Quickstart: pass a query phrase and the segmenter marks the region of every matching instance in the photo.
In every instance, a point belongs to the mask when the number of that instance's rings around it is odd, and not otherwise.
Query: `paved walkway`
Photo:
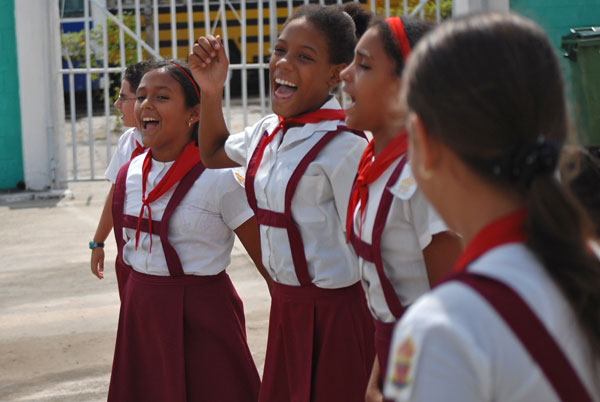
[[[0,196],[0,401],[105,401],[113,353],[119,305],[114,270],[115,248],[114,237],[110,237],[106,245],[105,279],[100,281],[91,274],[89,266],[90,252],[87,245],[94,233],[109,186],[108,182],[81,182],[70,184],[65,196],[60,199],[61,192],[33,194],[25,193]],[[266,286],[240,245],[236,243],[229,272],[245,305],[249,343],[258,368],[262,373],[268,321],[269,298]]]

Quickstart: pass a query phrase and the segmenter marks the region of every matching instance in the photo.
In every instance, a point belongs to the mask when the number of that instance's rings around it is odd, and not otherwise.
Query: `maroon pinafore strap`
[[[164,211],[161,221],[152,221],[153,232],[159,234],[169,272],[171,277],[183,276],[184,273],[181,262],[174,248],[169,242],[168,237],[169,222],[173,213],[184,197],[204,170],[205,168],[203,164],[199,162],[181,179],[176,188]],[[118,254],[117,258],[125,265],[122,256],[123,247],[125,243],[123,237],[123,228],[137,229],[138,218],[134,216],[124,214],[125,187],[127,172],[129,166],[129,162],[120,169],[115,186],[113,201],[113,214],[114,230],[117,243]],[[147,233],[149,230],[149,224],[148,219],[143,218],[140,226],[140,230]]]
[[[284,212],[282,213],[264,209],[258,207],[254,187],[255,173],[260,163],[258,152],[263,142],[267,140],[268,132],[265,132],[256,147],[248,165],[245,187],[249,204],[254,211],[259,225],[262,225],[286,229],[288,236],[290,247],[296,275],[301,286],[310,286],[312,283],[309,273],[302,239],[300,231],[293,219],[291,211],[291,204],[299,182],[309,165],[316,157],[321,150],[339,133],[345,131],[349,131],[366,139],[364,133],[351,130],[344,126],[338,126],[336,130],[328,132],[320,139],[302,159],[292,174],[286,188],[285,195],[285,203]]]
[[[527,304],[512,288],[500,281],[487,276],[469,272],[463,272],[449,278],[449,280],[456,280],[470,287],[482,296],[496,311],[510,328],[543,372],[557,394],[562,401],[569,401],[592,402],[592,399],[578,375],[561,348],[536,315]]]
[[[385,274],[381,252],[381,240],[393,198],[393,194],[387,189],[394,184],[398,179],[406,163],[406,154],[404,154],[395,168],[385,186],[377,211],[372,232],[372,244],[365,242],[356,236],[353,229],[350,234],[350,240],[357,255],[367,261],[374,263],[387,305],[390,311],[394,316],[397,321],[405,311],[389,279]]]

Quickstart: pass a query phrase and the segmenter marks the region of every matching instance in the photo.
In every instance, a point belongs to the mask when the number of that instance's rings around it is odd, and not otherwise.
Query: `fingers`
[[[190,54],[190,62],[197,62],[204,67],[211,63],[215,58],[218,62],[218,56],[223,50],[219,36],[216,37],[208,35],[210,36],[204,36],[199,38],[194,45],[192,50],[192,54]]]
[[[103,269],[104,271],[104,253],[102,248],[93,248],[91,256],[91,273],[100,279],[104,279]]]

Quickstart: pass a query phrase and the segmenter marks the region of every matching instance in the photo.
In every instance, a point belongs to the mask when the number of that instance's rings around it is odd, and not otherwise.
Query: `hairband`
[[[185,70],[185,69],[178,64],[173,62],[169,62],[169,64],[173,65],[180,69],[188,78],[191,82],[194,88],[197,95],[199,102],[200,100],[200,94],[197,85],[193,79]]]
[[[400,17],[391,17],[386,19],[386,22],[390,28],[391,32],[395,38],[400,50],[402,57],[404,63],[405,63],[411,51],[411,47],[406,34],[402,21]]]

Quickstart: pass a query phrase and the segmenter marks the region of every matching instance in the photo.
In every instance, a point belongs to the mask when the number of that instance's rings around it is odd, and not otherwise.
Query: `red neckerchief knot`
[[[279,123],[269,135],[265,131],[265,135],[268,135],[265,141],[259,142],[260,146],[257,153],[257,160],[260,162],[256,164],[252,174],[255,174],[262,159],[265,150],[267,146],[275,137],[277,133],[281,130],[284,134],[291,125],[302,125],[312,123],[317,123],[326,120],[345,120],[345,112],[341,109],[318,109],[318,110],[287,119],[284,119],[279,115]]]
[[[150,239],[150,253],[152,249],[152,217],[150,204],[161,196],[182,179],[196,164],[200,162],[200,156],[199,151],[194,142],[189,142],[163,177],[150,193],[146,197],[146,188],[148,176],[151,170],[152,158],[152,149],[148,151],[144,160],[142,170],[142,206],[139,214],[135,238],[136,238],[136,251],[139,243],[141,223],[143,218],[144,209],[148,209],[148,223]]]
[[[494,248],[505,244],[514,243],[522,243],[526,241],[525,225],[528,213],[527,208],[521,208],[506,215],[488,224],[479,231],[467,245],[459,257],[455,264],[454,272],[461,272],[465,270],[470,263],[488,251]]]
[[[141,144],[136,140],[135,139],[136,144],[136,148],[133,150],[131,155],[130,160],[132,160],[137,156],[142,154],[146,151],[147,147],[146,147]]]
[[[349,241],[351,232],[353,229],[353,220],[354,212],[360,199],[360,211],[359,219],[360,223],[359,238],[361,237],[363,222],[363,217],[369,197],[369,192],[368,185],[378,179],[396,159],[406,153],[408,145],[407,132],[403,130],[387,144],[385,148],[374,159],[374,140],[371,140],[364,151],[359,162],[357,175],[351,191],[347,213],[346,230],[346,240]]]

